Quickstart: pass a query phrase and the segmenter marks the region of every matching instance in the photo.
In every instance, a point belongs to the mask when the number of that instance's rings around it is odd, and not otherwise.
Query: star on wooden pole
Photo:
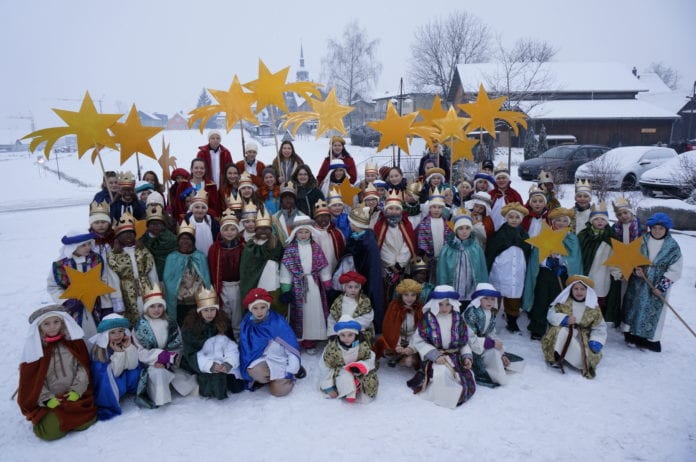
[[[527,128],[526,117],[522,112],[500,110],[507,98],[503,96],[498,98],[490,99],[483,85],[481,83],[476,101],[464,104],[459,104],[458,107],[468,114],[472,118],[467,127],[468,132],[478,129],[486,130],[491,137],[496,138],[496,120],[501,120],[509,125],[516,135],[519,131],[518,124]]]
[[[611,266],[619,269],[624,279],[627,280],[635,268],[645,265],[651,265],[652,263],[649,259],[640,252],[643,239],[636,239],[628,244],[623,243],[617,239],[611,238],[612,250],[611,254],[604,263],[605,266]]]
[[[66,268],[70,284],[66,290],[60,295],[59,299],[76,299],[82,302],[89,312],[93,310],[97,297],[116,291],[114,289],[102,281],[101,276],[102,265],[100,262],[97,266],[84,273],[70,267]]]
[[[112,125],[111,130],[114,134],[114,141],[119,144],[120,150],[120,164],[123,165],[133,154],[140,153],[155,160],[156,157],[149,141],[156,134],[164,129],[160,127],[143,126],[140,119],[136,106],[133,104],[125,122]]]
[[[377,131],[381,133],[380,141],[376,151],[380,151],[392,145],[398,146],[408,154],[409,150],[408,138],[412,130],[412,126],[418,114],[414,112],[400,116],[391,102],[388,102],[384,120],[368,122],[366,123]]]
[[[542,229],[539,234],[524,241],[538,249],[539,263],[543,262],[547,257],[553,254],[568,255],[567,249],[564,247],[563,240],[571,228],[566,228],[557,230],[553,230],[548,224],[542,222]]]
[[[208,90],[218,103],[196,108],[189,112],[190,116],[188,123],[190,129],[198,119],[200,122],[199,129],[201,134],[209,119],[220,112],[224,112],[226,119],[226,131],[229,132],[240,121],[245,120],[256,125],[259,121],[253,111],[252,107],[256,99],[253,93],[245,92],[240,83],[237,75],[235,75],[228,91],[209,89]]]
[[[323,101],[312,98],[306,101],[314,111],[296,112],[287,115],[285,122],[283,122],[283,129],[293,126],[291,132],[294,136],[301,125],[312,120],[317,120],[316,139],[329,130],[334,130],[345,135],[346,131],[343,121],[344,117],[355,109],[351,106],[341,105],[338,100],[333,87]]]

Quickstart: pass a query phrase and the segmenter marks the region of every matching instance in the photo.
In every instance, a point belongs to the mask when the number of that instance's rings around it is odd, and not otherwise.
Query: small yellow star
[[[208,89],[211,94],[219,104],[203,106],[190,111],[189,127],[193,126],[196,120],[200,119],[200,127],[201,134],[209,118],[220,112],[224,112],[226,117],[226,129],[228,133],[240,120],[245,120],[254,124],[258,124],[258,120],[252,109],[255,100],[254,93],[249,93],[244,91],[236,74],[234,75],[233,80],[228,91],[212,89]]]
[[[479,140],[472,138],[466,137],[462,140],[456,140],[451,143],[451,158],[452,164],[456,163],[459,159],[465,159],[473,161],[473,149],[476,144],[478,144]]]
[[[140,120],[135,104],[133,104],[127,118],[125,123],[117,123],[110,128],[114,134],[115,142],[119,144],[120,148],[120,162],[122,166],[132,155],[138,152],[153,159],[157,159],[148,140],[164,129],[160,127],[143,126]]]
[[[352,208],[354,203],[354,197],[359,193],[361,189],[352,185],[349,180],[344,180],[338,188],[337,188],[340,193],[344,203],[348,205],[348,206]]]
[[[368,125],[381,133],[380,143],[377,148],[378,152],[391,145],[396,145],[409,154],[408,138],[412,131],[412,126],[418,114],[416,111],[402,116],[399,116],[396,110],[391,102],[388,102],[386,114],[384,120],[367,122]]]
[[[110,293],[115,292],[115,289],[104,283],[101,278],[101,273],[102,265],[100,262],[97,266],[84,273],[70,267],[66,268],[68,277],[70,284],[59,298],[61,299],[76,299],[82,302],[86,309],[90,312],[93,310],[97,297]]]
[[[525,241],[539,250],[539,263],[543,262],[546,258],[552,254],[569,255],[563,243],[563,240],[571,228],[566,228],[558,230],[553,230],[547,223],[542,223],[542,229],[539,234]]]
[[[432,126],[435,126],[435,120],[444,118],[447,114],[447,110],[443,109],[441,99],[439,95],[436,95],[434,99],[432,104],[431,109],[427,109],[419,108],[418,111],[424,124]]]
[[[621,241],[611,238],[612,250],[611,254],[604,263],[605,266],[612,266],[617,268],[621,271],[623,278],[627,280],[630,276],[633,270],[637,267],[645,265],[651,265],[652,263],[649,259],[640,252],[643,239],[636,239],[628,244],[623,244]]]
[[[458,117],[454,108],[451,106],[444,117],[433,121],[439,130],[440,132],[440,141],[444,142],[449,139],[465,140],[466,136],[463,128],[469,123],[470,119],[463,117]]]

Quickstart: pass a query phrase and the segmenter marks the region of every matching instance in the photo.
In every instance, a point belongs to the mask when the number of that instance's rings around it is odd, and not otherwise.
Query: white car
[[[659,166],[649,170],[642,175],[639,182],[643,194],[649,196],[654,196],[656,192],[670,197],[687,198],[696,187],[696,151],[693,150],[682,153],[675,159],[670,160]]]
[[[597,158],[580,166],[576,171],[575,176],[576,181],[580,178],[588,179],[598,186],[602,185],[607,189],[632,190],[638,188],[638,181],[643,173],[649,170],[677,157],[677,152],[673,148],[650,146],[631,146],[611,149]]]

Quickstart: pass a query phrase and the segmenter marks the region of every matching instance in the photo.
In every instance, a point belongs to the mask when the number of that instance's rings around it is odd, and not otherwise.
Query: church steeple
[[[300,61],[299,59],[300,66],[296,73],[296,81],[301,82],[305,82],[309,81],[309,76],[308,72],[305,68],[303,49],[303,46],[301,42]]]

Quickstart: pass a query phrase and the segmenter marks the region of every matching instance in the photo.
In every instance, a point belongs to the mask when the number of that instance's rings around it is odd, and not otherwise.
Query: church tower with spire
[[[296,73],[296,82],[309,82],[309,76],[308,72],[305,67],[303,52],[303,47],[301,43],[300,61],[299,59],[300,64],[298,69]]]

